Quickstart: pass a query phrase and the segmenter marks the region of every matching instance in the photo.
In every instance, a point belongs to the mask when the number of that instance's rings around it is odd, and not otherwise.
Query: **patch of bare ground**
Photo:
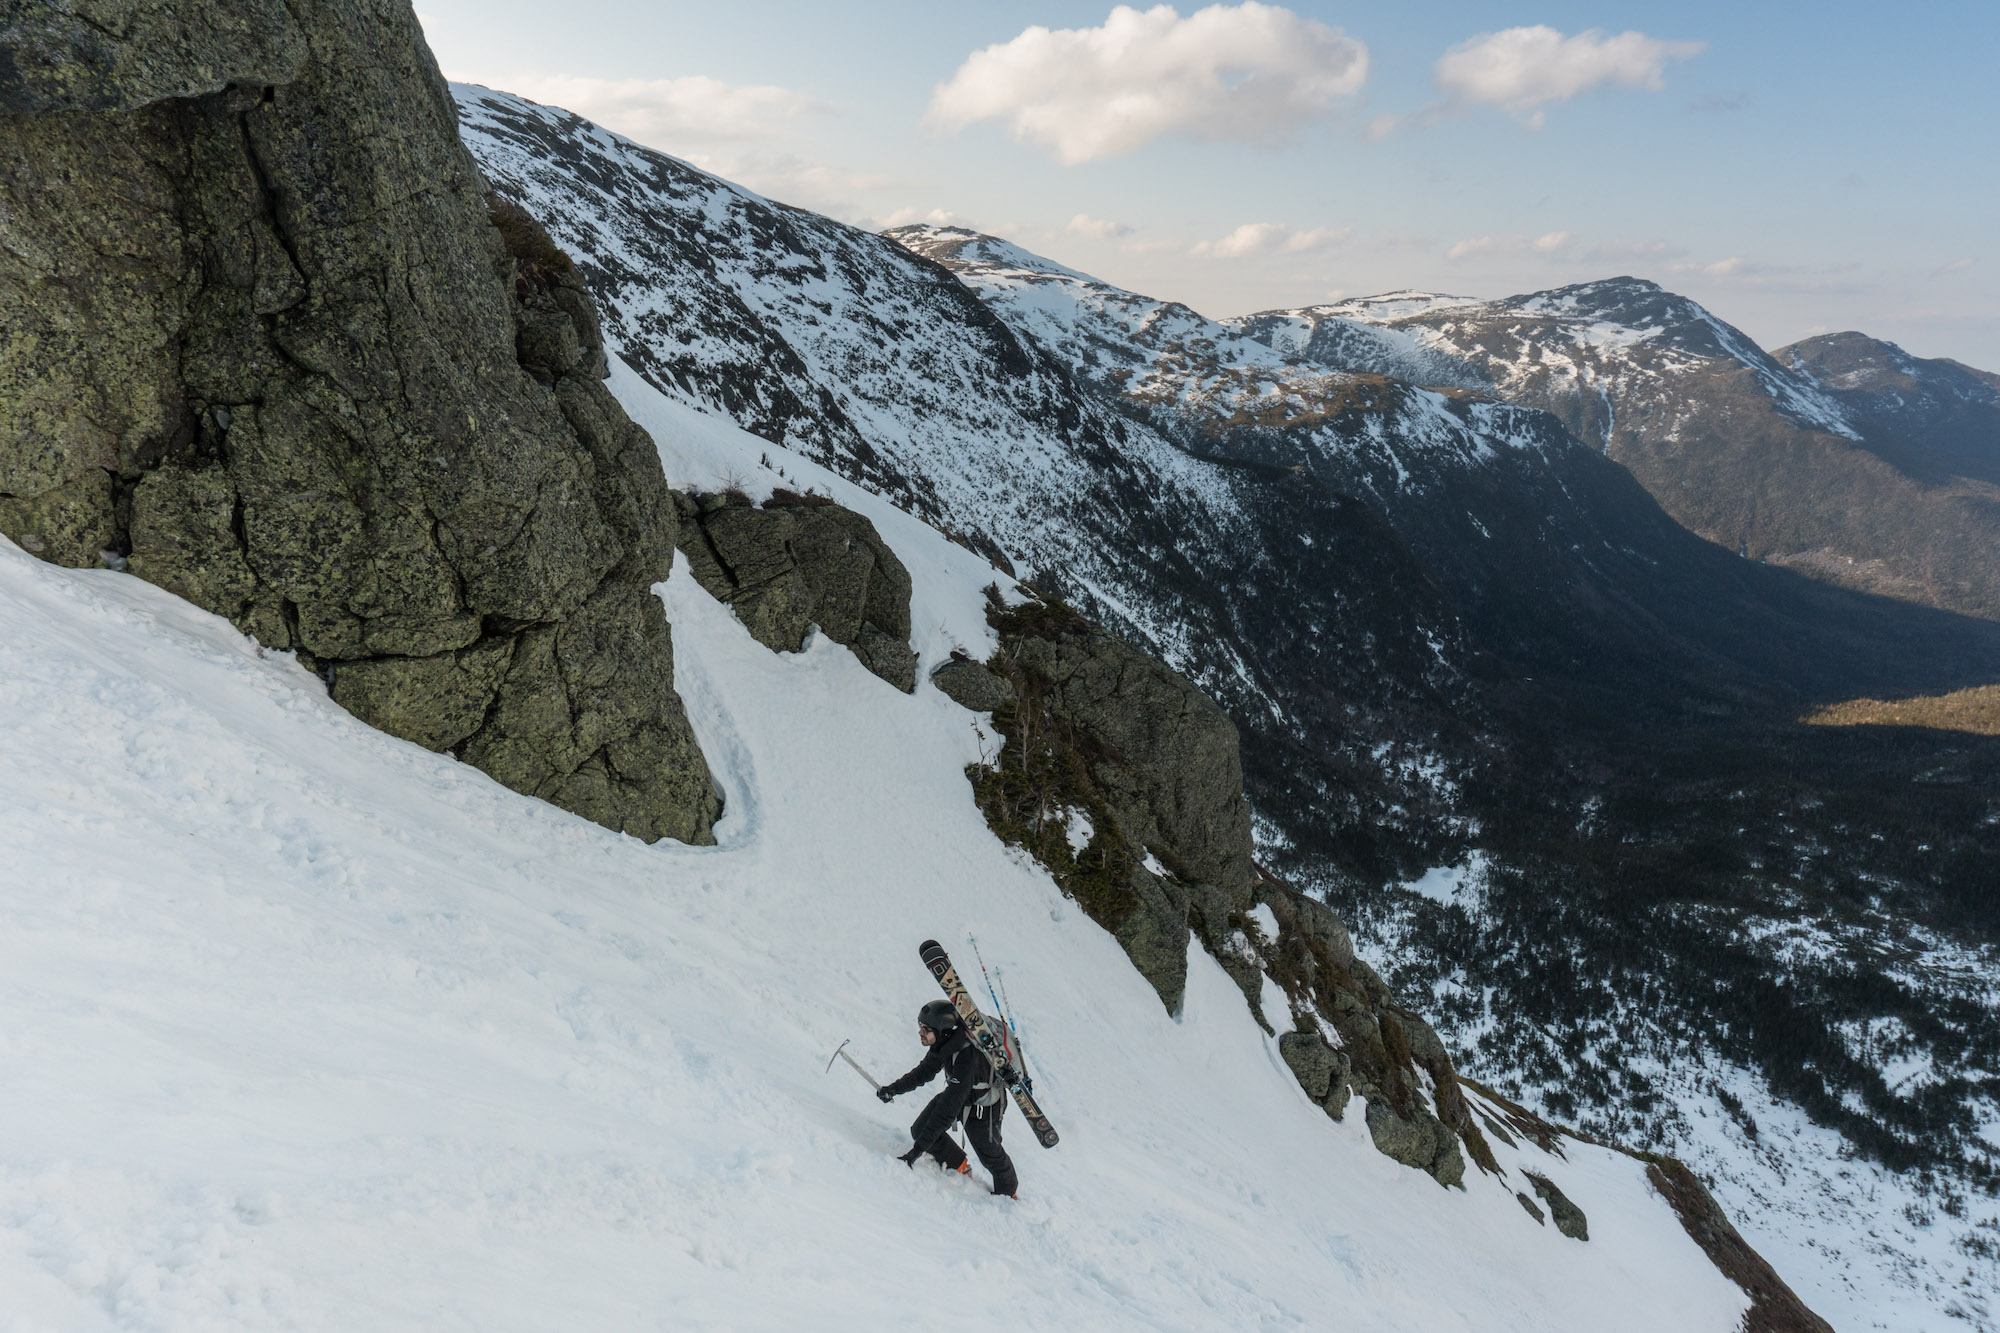
[[[1800,719],[1807,724],[1825,726],[1891,726],[1914,727],[2000,736],[2000,684],[1973,687],[1945,694],[1886,701],[1868,698],[1847,701],[1825,707]]]

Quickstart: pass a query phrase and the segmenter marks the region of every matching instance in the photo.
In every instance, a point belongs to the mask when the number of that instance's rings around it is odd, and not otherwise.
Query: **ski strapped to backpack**
[[[1042,1147],[1054,1147],[1058,1141],[1057,1133],[1028,1090],[1002,1036],[993,1031],[965,988],[944,949],[933,939],[920,944],[920,957],[958,1013],[972,1041],[992,1065],[995,1075],[1006,1085]]]

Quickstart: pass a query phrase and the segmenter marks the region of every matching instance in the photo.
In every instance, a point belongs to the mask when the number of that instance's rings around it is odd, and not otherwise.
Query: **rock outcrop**
[[[776,651],[799,652],[814,625],[831,640],[849,647],[868,670],[907,694],[915,690],[917,655],[910,647],[912,581],[906,568],[866,517],[822,497],[779,490],[759,508],[739,493],[674,494],[680,517],[679,544],[697,581],[716,598],[730,604],[755,639]]]
[[[474,763],[509,785],[636,836],[706,840],[720,802],[673,688],[669,630],[652,587],[670,571],[676,516],[652,443],[609,395],[596,317],[566,258],[521,211],[492,196],[457,136],[454,107],[406,3],[80,0],[76,5],[9,8],[0,28],[0,134],[11,169],[0,181],[0,531],[45,560],[129,568],[319,670],[336,700],[375,726]]]
[[[1231,972],[1256,970],[1225,943],[1254,903],[1256,879],[1236,728],[1218,706],[1186,678],[1051,600],[1005,608],[995,595],[990,617],[1000,636],[999,650],[987,664],[954,663],[933,678],[966,706],[991,710],[1007,745],[974,779],[980,804],[1001,836],[1031,849],[1092,918],[1112,932],[1170,1011],[1178,1011],[1185,982],[1188,932],[1191,924]]]
[[[1347,928],[1327,905],[1288,886],[1255,864],[1235,726],[1216,704],[1185,678],[1049,598],[1007,608],[993,590],[989,619],[999,633],[999,648],[987,663],[952,662],[932,676],[952,698],[992,715],[1004,743],[992,760],[971,770],[976,796],[996,834],[1031,851],[1088,914],[1112,933],[1170,1011],[1178,1011],[1185,985],[1190,930],[1238,985],[1308,1097],[1337,1121],[1360,1095],[1377,1149],[1450,1187],[1463,1179],[1466,1147],[1489,1170],[1494,1164],[1441,1041],[1426,1020],[1394,1003],[1387,984],[1356,954]],[[1288,1016],[1264,1008],[1265,988],[1274,981],[1290,1003]],[[1271,1024],[1288,1018],[1293,1030],[1276,1033]]]
[[[1573,1240],[1588,1241],[1588,1217],[1550,1180],[1541,1174],[1529,1172],[1526,1176],[1535,1192],[1548,1205],[1550,1214],[1559,1232]]]
[[[944,662],[931,673],[931,682],[946,696],[971,711],[991,713],[1011,703],[1015,697],[1012,683],[1004,676],[995,673],[982,664],[960,654]]]

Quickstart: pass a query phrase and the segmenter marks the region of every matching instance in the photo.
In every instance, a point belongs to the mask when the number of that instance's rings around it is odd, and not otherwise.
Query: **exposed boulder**
[[[831,640],[850,647],[866,668],[905,693],[914,692],[917,654],[909,647],[911,580],[907,570],[866,517],[823,498],[780,490],[760,508],[739,494],[674,495],[681,518],[679,543],[698,582],[715,597],[731,604],[754,638],[776,651],[799,652],[814,624]]]
[[[1586,1215],[1547,1177],[1533,1172],[1526,1172],[1528,1178],[1536,1194],[1548,1205],[1550,1214],[1558,1230],[1569,1238],[1581,1241],[1588,1241],[1588,1225]]]
[[[1108,633],[1087,631],[1052,635],[1003,632],[1001,651],[1018,671],[1035,677],[1051,711],[1096,739],[1099,750],[1091,767],[1129,841],[1156,853],[1167,852],[1179,863],[1182,878],[1221,889],[1217,908],[1240,913],[1251,906],[1257,876],[1252,863],[1250,810],[1244,795],[1236,726],[1212,699],[1179,673]]]
[[[1369,1099],[1364,1118],[1377,1150],[1401,1163],[1426,1171],[1447,1187],[1459,1184],[1463,1177],[1465,1165],[1457,1136],[1430,1112],[1417,1107],[1410,1115],[1400,1114],[1385,1101]]]
[[[123,564],[321,671],[334,698],[376,727],[475,762],[502,781],[636,836],[706,841],[720,802],[672,686],[670,632],[651,588],[669,573],[677,523],[654,449],[600,382],[606,363],[594,312],[563,255],[521,210],[494,198],[458,139],[455,111],[408,5],[321,1],[85,0],[0,26],[0,139],[15,170],[0,180],[10,242],[0,252],[0,530],[43,558],[70,565]]]
[[[1278,1037],[1280,1053],[1310,1099],[1323,1108],[1335,1120],[1342,1120],[1352,1094],[1352,1066],[1344,1051],[1333,1048],[1318,1033],[1288,1032]]]
[[[1426,1020],[1395,1003],[1388,987],[1366,962],[1354,956],[1348,932],[1329,908],[1267,874],[1258,892],[1278,924],[1278,936],[1261,948],[1264,972],[1288,994],[1302,1030],[1280,1036],[1280,1051],[1308,1094],[1338,1120],[1352,1094],[1366,1098],[1370,1133],[1379,1150],[1452,1186],[1463,1178],[1466,1151],[1484,1171],[1499,1169],[1467,1102],[1442,1040]],[[1321,1036],[1322,1027],[1338,1035],[1337,1050]],[[1320,1073],[1328,1072],[1328,1086],[1322,1091]]]
[[[230,83],[281,84],[295,79],[307,53],[307,35],[282,0],[74,0],[60,5],[10,5],[0,13],[0,113],[130,110],[168,98],[186,98],[219,91]]]
[[[967,709],[977,712],[992,712],[1012,702],[1015,694],[1011,681],[982,664],[963,657],[953,657],[931,672],[931,682],[943,693]]]

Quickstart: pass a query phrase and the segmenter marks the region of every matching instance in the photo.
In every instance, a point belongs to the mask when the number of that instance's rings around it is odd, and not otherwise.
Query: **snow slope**
[[[678,684],[729,802],[716,847],[646,846],[499,787],[474,769],[368,729],[329,702],[317,678],[149,584],[114,572],[59,570],[0,545],[0,1049],[0,1329],[905,1328],[949,1299],[960,1328],[1603,1329],[1730,1330],[1746,1304],[1687,1238],[1632,1159],[1583,1145],[1534,1161],[1589,1213],[1588,1244],[1536,1224],[1514,1199],[1520,1167],[1451,1192],[1374,1151],[1357,1111],[1337,1125],[1307,1103],[1225,974],[1196,950],[1184,1015],[1171,1020],[1113,941],[984,829],[961,772],[983,743],[974,718],[927,686],[903,697],[824,639],[795,656],[768,653],[681,571],[662,588],[675,629]],[[1044,1153],[1011,1121],[1024,1187],[1018,1204],[896,1161],[915,1102],[880,1107],[848,1070],[822,1068],[839,1040],[881,1077],[917,1058],[908,1015],[933,992],[914,948],[928,934],[959,948],[970,929],[1003,971],[1063,1145]],[[619,391],[660,441],[670,477],[724,465],[763,485],[760,457],[811,483],[812,466],[622,377]],[[917,524],[871,513],[913,572],[936,642],[977,640],[977,589],[992,573]]]
[[[1715,1049],[1680,1042],[1680,1016],[1711,1010],[1707,983],[1660,1002],[1656,973],[1626,971],[1623,924],[1582,945],[1530,908],[1545,892],[1518,894],[1503,926],[1431,936],[1398,926],[1373,886],[1465,859],[1480,833],[1478,757],[1509,738],[1468,734],[1483,716],[1462,671],[1474,650],[1528,644],[1539,655],[1523,676],[1633,694],[1688,688],[1732,708],[1794,663],[1756,655],[1788,641],[1761,601],[1734,621],[1717,611],[1744,578],[1689,557],[1690,540],[1597,452],[1611,428],[1672,430],[1670,411],[1648,399],[1710,369],[1737,386],[1736,404],[1783,421],[1767,381],[1723,345],[1744,340],[1695,306],[1647,284],[1610,283],[1494,304],[1417,291],[1227,322],[1108,285],[1007,242],[961,229],[903,228],[884,238],[769,201],[556,109],[458,85],[464,138],[495,185],[519,197],[577,257],[603,308],[607,338],[655,388],[735,421],[957,531],[1196,678],[1242,726],[1264,862],[1301,883],[1329,885],[1308,859],[1333,826],[1361,887],[1340,904],[1410,995],[1481,968],[1468,1015],[1424,1003],[1466,1069],[1563,1118],[1603,1111],[1540,1097],[1603,1084],[1601,1071],[1662,1061],[1732,1079],[1735,1033]],[[1815,1134],[1680,1133],[1723,1112],[1710,1092],[1646,1075],[1642,1102],[1614,1102],[1590,1129],[1685,1155],[1787,1278],[1840,1326],[1958,1327],[1953,1291],[1991,1285],[1978,1214],[1916,1193],[1909,1180],[1835,1162]],[[1537,968],[1575,947],[1599,962],[1572,970],[1584,1033],[1543,1021]],[[1817,975],[1758,955],[1744,965],[1794,997],[1823,994]],[[1528,385],[1546,388],[1588,447],[1545,413],[1502,401]],[[737,466],[713,462],[673,477],[712,490]],[[1732,917],[1713,915],[1708,945],[1730,947]],[[1428,576],[1450,582],[1456,605],[1423,596]],[[1914,1249],[1903,1236],[1924,1215],[1939,1223]],[[1724,684],[1714,654],[1749,668]],[[1313,499],[1329,492],[1358,498],[1336,510]],[[1563,715],[1568,697],[1547,686],[1549,712]],[[1495,813],[1520,834],[1519,807]],[[1812,386],[1775,362],[1762,370]]]

